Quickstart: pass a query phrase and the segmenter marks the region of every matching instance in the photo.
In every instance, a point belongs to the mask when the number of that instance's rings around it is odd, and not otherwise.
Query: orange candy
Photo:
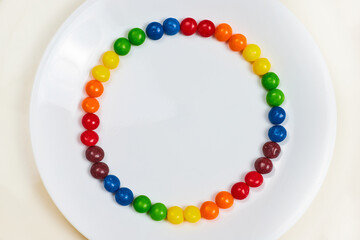
[[[88,97],[84,99],[82,103],[82,108],[83,108],[85,112],[92,113],[94,113],[99,109],[100,105],[98,101],[94,98],[90,97]]]
[[[203,203],[200,209],[201,215],[204,218],[210,220],[215,219],[219,214],[219,210],[218,206],[215,203],[210,201],[207,201]]]
[[[86,88],[85,88],[88,95],[88,96],[93,97],[97,97],[101,96],[104,90],[104,88],[101,82],[96,80],[91,80],[86,84]]]
[[[230,192],[222,191],[216,195],[215,201],[218,207],[221,208],[225,209],[229,208],[233,205],[234,199]]]
[[[219,41],[228,41],[232,34],[232,30],[231,26],[225,23],[221,23],[223,24],[218,25],[215,30],[215,38]]]
[[[229,40],[229,46],[231,50],[236,51],[241,51],[245,48],[247,44],[247,40],[245,36],[241,34],[233,34]]]

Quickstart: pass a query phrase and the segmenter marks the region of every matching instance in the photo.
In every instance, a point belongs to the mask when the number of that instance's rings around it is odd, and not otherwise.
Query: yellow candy
[[[167,211],[167,219],[170,223],[175,224],[179,224],[183,222],[184,220],[183,211],[180,207],[176,206],[172,207],[170,207]]]
[[[110,77],[110,70],[104,66],[100,65],[96,66],[92,69],[92,74],[95,79],[99,81],[104,82],[108,81]]]
[[[267,58],[258,58],[253,64],[253,69],[254,73],[261,76],[262,75],[267,74],[265,73],[269,72],[271,65]]]
[[[200,209],[195,206],[189,206],[185,208],[184,212],[184,216],[185,220],[189,222],[194,223],[200,220],[201,216]]]
[[[243,56],[247,61],[252,62],[259,58],[261,53],[261,49],[257,45],[253,44],[248,44],[243,51]]]
[[[110,69],[115,69],[119,64],[119,57],[115,52],[111,51],[108,51],[103,54],[102,61],[105,67],[109,68]]]

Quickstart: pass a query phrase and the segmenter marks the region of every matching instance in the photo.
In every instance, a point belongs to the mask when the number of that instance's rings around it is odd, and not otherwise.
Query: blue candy
[[[163,27],[165,34],[169,35],[173,35],[177,34],[180,30],[180,24],[178,20],[174,18],[167,18],[163,23]]]
[[[272,124],[280,124],[285,120],[286,116],[285,110],[283,108],[279,107],[273,107],[269,112],[268,117],[269,119]]]
[[[116,191],[115,198],[116,202],[121,205],[124,206],[126,206],[132,203],[134,198],[132,191],[130,189],[123,187],[125,188],[120,188]]]
[[[276,142],[281,142],[285,139],[287,135],[287,131],[286,130],[283,126],[279,125],[274,125],[276,126],[271,127],[268,132],[268,135],[271,141]]]
[[[104,182],[104,188],[109,192],[115,192],[119,189],[120,185],[120,181],[116,176],[112,175],[107,175],[109,176],[105,177]]]
[[[149,24],[148,25],[146,29],[146,33],[149,38],[153,40],[158,40],[163,36],[164,32],[164,30],[161,24],[157,22],[153,22]]]

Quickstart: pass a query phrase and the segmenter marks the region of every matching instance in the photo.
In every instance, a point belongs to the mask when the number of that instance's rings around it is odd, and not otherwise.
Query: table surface
[[[29,135],[29,106],[32,87],[37,67],[47,45],[59,27],[65,20],[84,0],[67,0],[57,1],[35,0],[0,0],[0,85],[1,89],[0,106],[2,113],[0,120],[0,144],[1,148],[0,187],[0,239],[85,239],[62,215],[51,200],[42,183],[35,165]],[[338,130],[334,156],[324,183],[319,193],[309,208],[299,221],[283,236],[280,240],[325,239],[329,240],[348,239],[360,239],[360,189],[353,186],[360,182],[360,175],[356,174],[360,166],[360,158],[357,153],[360,143],[360,99],[356,93],[360,88],[360,14],[360,2],[356,0],[302,0],[281,0],[300,20],[310,32],[319,46],[329,68],[336,93],[338,117]]]

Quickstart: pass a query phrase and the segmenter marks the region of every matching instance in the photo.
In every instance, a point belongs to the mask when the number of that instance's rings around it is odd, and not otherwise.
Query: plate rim
[[[67,215],[61,210],[59,205],[57,201],[53,197],[49,190],[49,188],[44,179],[43,173],[40,169],[38,157],[37,158],[34,136],[34,114],[35,108],[36,96],[39,90],[40,81],[40,77],[43,71],[44,67],[43,67],[47,61],[52,50],[54,46],[63,32],[67,29],[71,22],[81,15],[90,5],[98,1],[99,0],[86,0],[72,12],[58,28],[55,33],[52,37],[45,50],[38,65],[34,79],[33,86],[31,91],[31,95],[29,107],[29,123],[31,146],[33,155],[35,162],[36,167],[40,177],[42,183],[45,188],[48,195],[55,206],[60,213],[71,226],[83,236],[87,238],[86,234],[76,227]]]

